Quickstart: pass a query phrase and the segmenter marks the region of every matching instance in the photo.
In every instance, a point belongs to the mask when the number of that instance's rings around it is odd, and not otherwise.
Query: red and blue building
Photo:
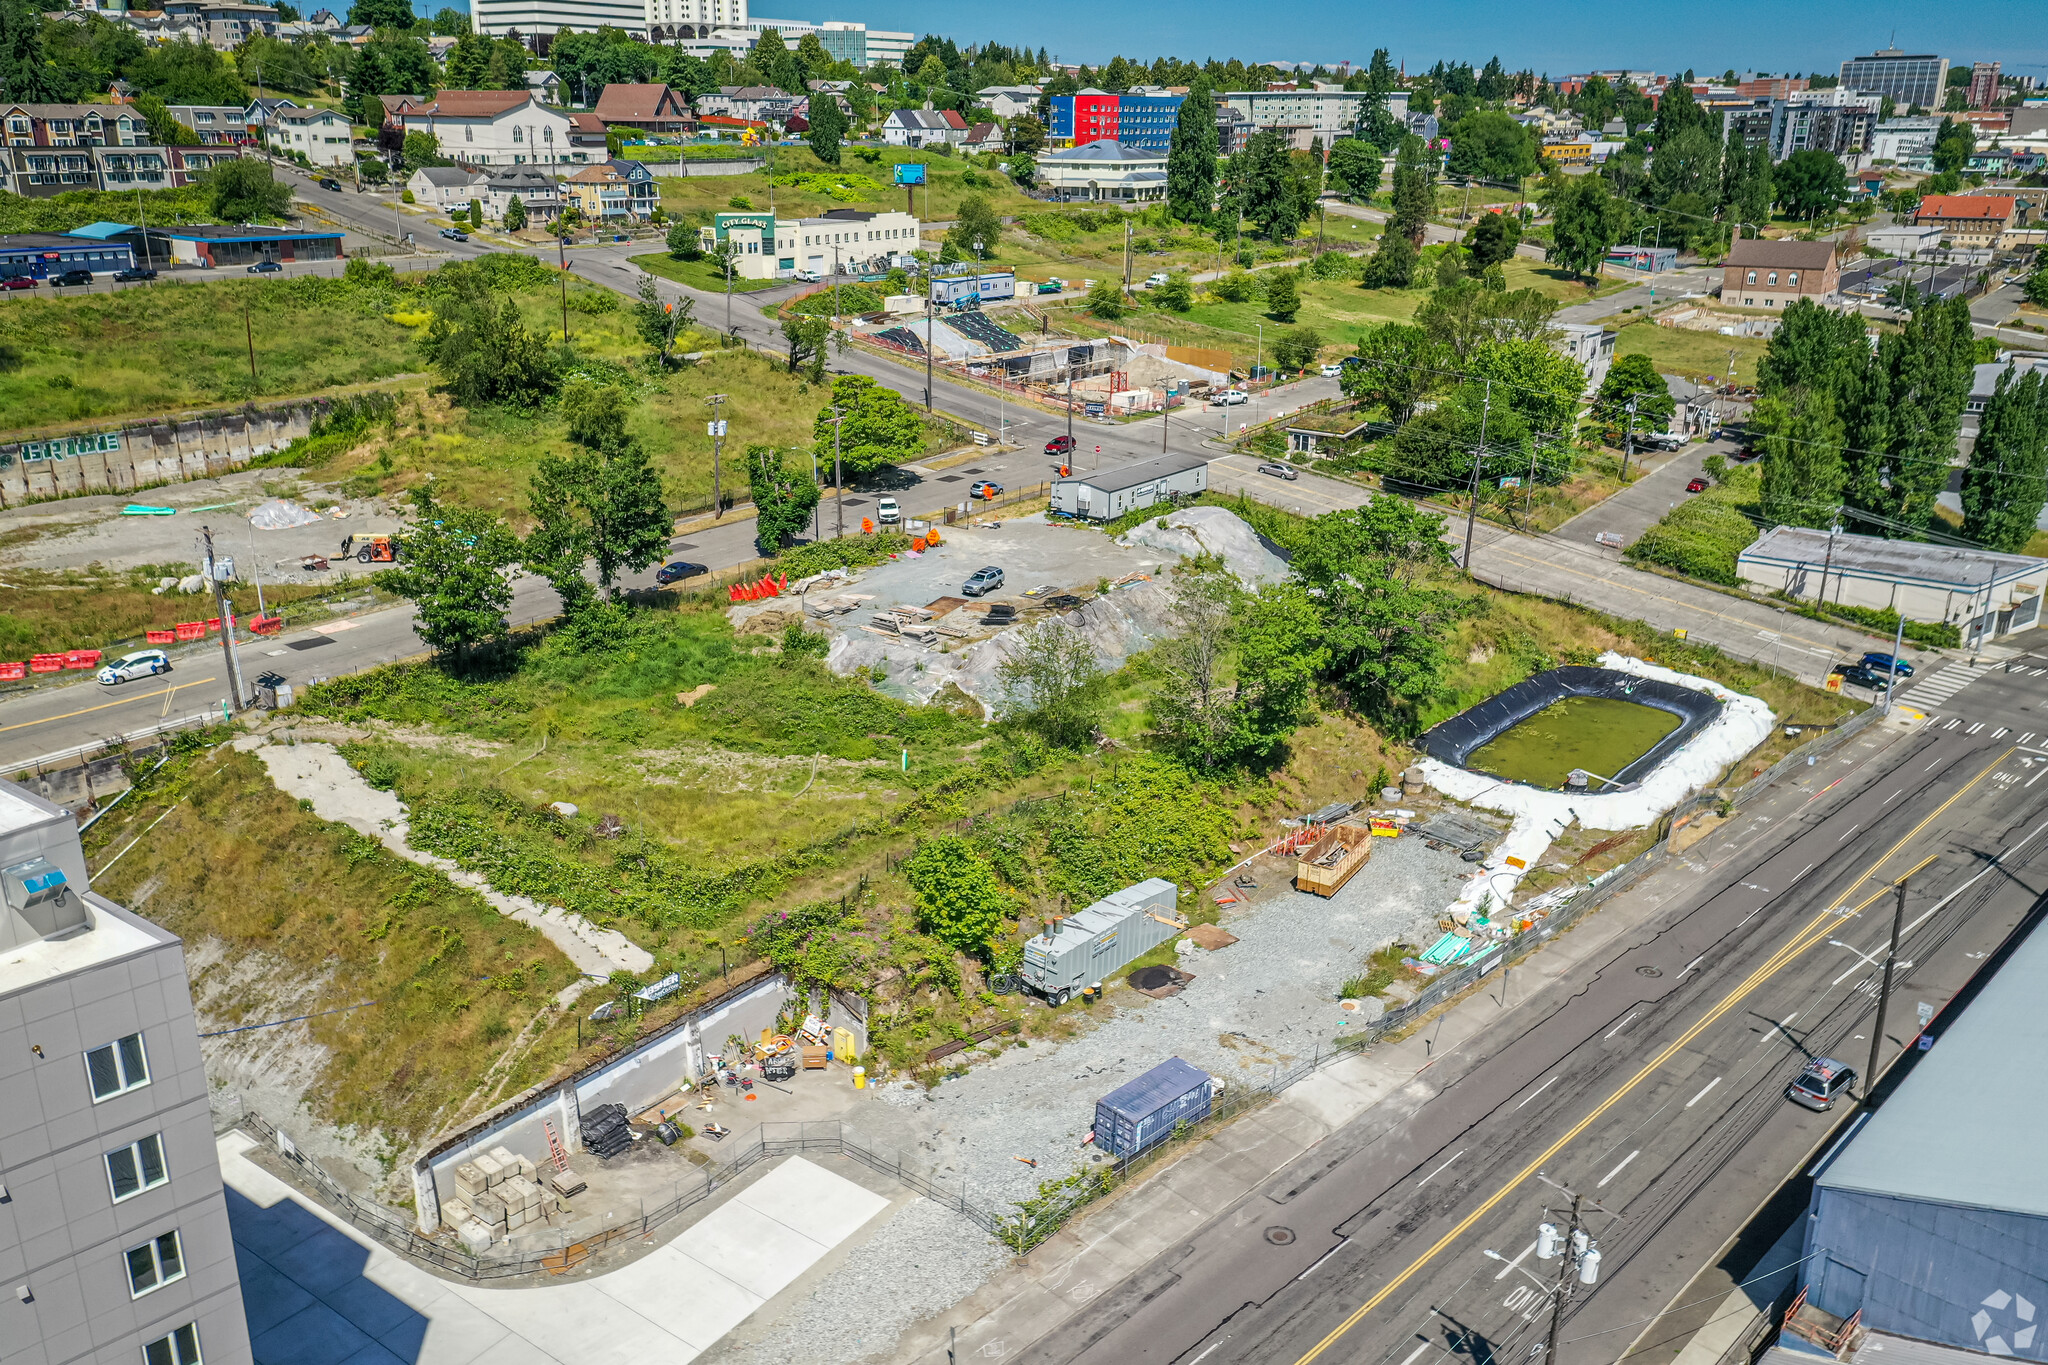
[[[1105,140],[1157,154],[1168,153],[1184,95],[1164,93],[1110,93],[1090,88],[1072,95],[1051,96],[1049,139],[1055,146],[1076,146]]]

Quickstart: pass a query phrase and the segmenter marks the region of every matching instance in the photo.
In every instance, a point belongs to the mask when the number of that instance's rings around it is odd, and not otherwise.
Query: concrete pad
[[[823,1246],[751,1207],[736,1200],[688,1230],[672,1244],[677,1252],[708,1267],[716,1266],[719,1275],[764,1300],[783,1287],[824,1250]]]
[[[340,1365],[406,1365],[405,1361],[398,1355],[378,1344],[372,1343],[344,1360]]]
[[[268,1263],[247,1249],[238,1245],[236,1259],[248,1326],[252,1338],[259,1336],[316,1301],[313,1295],[293,1283]]]
[[[379,1341],[385,1341],[393,1335],[409,1328],[415,1337],[419,1335],[424,1324],[419,1314],[399,1299],[359,1276],[346,1283],[321,1295],[322,1301],[365,1334]]]
[[[252,1350],[258,1365],[335,1365],[374,1342],[324,1304],[315,1302],[252,1341]]]
[[[784,1226],[826,1247],[836,1245],[886,1208],[889,1200],[795,1156],[778,1168],[773,1179],[755,1183],[736,1197],[734,1202],[751,1207]]]
[[[605,1294],[622,1306],[631,1304],[648,1319],[698,1349],[706,1349],[762,1305],[767,1300],[698,1260],[648,1257],[606,1277]]]

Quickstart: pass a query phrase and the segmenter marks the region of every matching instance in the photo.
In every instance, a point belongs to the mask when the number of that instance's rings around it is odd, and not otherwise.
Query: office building
[[[11,782],[0,781],[0,1186],[0,1240],[10,1292],[0,1298],[0,1334],[9,1360],[150,1365],[246,1365],[252,1358],[208,1103],[208,1089],[179,939],[89,890],[87,867],[74,815]]]
[[[1048,102],[1051,121],[1049,140],[1055,147],[1071,147],[1097,141],[1113,141],[1148,152],[1168,153],[1184,95],[1155,88],[1143,88],[1118,95],[1089,87],[1071,96],[1053,96]]]
[[[821,276],[870,274],[910,264],[920,244],[921,224],[915,217],[901,212],[834,209],[819,217],[789,220],[757,212],[716,212],[711,225],[700,229],[700,243],[709,252],[723,242],[732,242],[735,277],[755,280],[793,277],[799,270]]]
[[[569,28],[585,34],[606,26],[618,28],[635,37],[644,36],[648,27],[648,0],[473,0],[471,15],[476,31],[491,37],[504,37],[515,33],[543,52],[555,34]],[[701,0],[704,7],[745,7],[746,0]]]
[[[1218,102],[1242,112],[1257,131],[1276,127],[1287,133],[1290,148],[1306,151],[1317,137],[1327,149],[1339,136],[1351,136],[1367,103],[1382,98],[1390,115],[1405,124],[1408,114],[1408,91],[1399,90],[1380,95],[1345,90],[1330,83],[1319,83],[1312,89],[1230,92],[1217,95]]]
[[[1167,151],[1154,152],[1100,139],[1077,147],[1041,153],[1035,158],[1037,184],[1059,201],[1094,201],[1141,202],[1164,199],[1167,189]]]
[[[1773,1354],[1811,1361],[1845,1335],[1861,1339],[1860,1359],[1957,1360],[1959,1355],[2039,1360],[2044,1344],[2042,1312],[2048,1308],[2048,1185],[2038,1176],[2039,1137],[2048,1118],[2048,1091],[2014,1080],[2037,1073],[2048,1042],[2048,1016],[2040,985],[2048,976],[2048,935],[2037,931],[2018,945],[1965,1008],[1936,1014],[1900,1065],[1911,1070],[1878,1109],[1860,1114],[1815,1169],[1800,1263],[1802,1290]],[[1988,577],[2001,577],[1993,595],[2002,601],[2015,579],[2030,579],[2037,608],[2042,562],[1989,555],[1950,574],[1928,573],[1922,596],[1950,595],[1982,605]],[[1883,540],[1885,549],[1912,552],[1881,567],[1900,576],[1918,569],[1912,558],[1958,558],[1970,552]],[[1902,1035],[1913,1033],[1911,996],[1892,1002]]]
[[[1833,242],[1802,242],[1759,238],[1735,240],[1723,262],[1722,303],[1741,307],[1775,309],[1789,307],[1801,298],[1822,300],[1838,291],[1840,269]]]
[[[1889,96],[1900,110],[1916,104],[1930,110],[1940,108],[1943,101],[1949,64],[1948,59],[1932,54],[1909,54],[1893,47],[1844,61],[1840,67],[1840,84],[1842,88]]]

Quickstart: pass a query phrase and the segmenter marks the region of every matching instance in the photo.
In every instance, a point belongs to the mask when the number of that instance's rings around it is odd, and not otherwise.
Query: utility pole
[[[1888,949],[1883,968],[1881,988],[1873,1027],[1869,1060],[1863,1083],[1863,1104],[1866,1109],[1874,1107],[1873,1094],[1877,1077],[1884,1026],[1901,936],[1909,873],[1895,884],[1895,910]]]
[[[841,435],[845,413],[843,408],[835,405],[830,409],[835,430],[834,442],[835,508],[837,522],[836,538],[844,538],[845,532],[843,474],[841,460]]]
[[[1482,424],[1478,446],[1474,453],[1474,459],[1469,490],[1468,517],[1463,568],[1470,577],[1472,573],[1473,544],[1477,502],[1477,489],[1484,455],[1487,429],[1490,416],[1490,396],[1491,378],[1485,380],[1482,411]]]
[[[1126,224],[1126,240],[1124,247],[1123,291],[1126,297],[1131,296],[1132,254],[1132,244],[1133,226],[1127,217]]]
[[[145,256],[145,269],[153,271],[153,259],[146,228],[146,217],[141,189],[136,190],[138,202],[138,224]]]
[[[1626,405],[1627,416],[1624,443],[1624,455],[1620,472],[1620,480],[1625,487],[1626,483],[1628,465],[1632,456],[1632,439],[1633,421],[1637,411],[1639,396],[1632,396]]]
[[[245,693],[238,659],[231,601],[219,577],[215,576],[216,564],[210,527],[202,525],[201,532],[204,542],[204,567],[209,580],[213,585],[220,622],[222,643],[233,700],[233,709],[239,711],[245,708]]]
[[[1602,1253],[1583,1225],[1583,1213],[1589,1210],[1613,1217],[1613,1212],[1539,1173],[1539,1178],[1571,1199],[1567,1225],[1563,1230],[1550,1220],[1550,1209],[1544,1209],[1545,1221],[1539,1224],[1536,1253],[1539,1260],[1559,1260],[1555,1281],[1547,1281],[1491,1248],[1482,1251],[1490,1259],[1503,1261],[1526,1276],[1553,1302],[1545,1346],[1542,1350],[1542,1365],[1555,1365],[1563,1308],[1572,1296],[1574,1280],[1589,1287],[1597,1283]]]
[[[927,331],[925,339],[925,347],[927,355],[927,380],[925,388],[925,404],[928,413],[933,411],[933,354],[935,347],[935,327],[933,301],[928,292],[927,301]]]
[[[566,282],[567,276],[565,250],[565,239],[558,226],[557,236],[558,248],[558,266],[560,275],[561,295],[561,310],[563,334],[563,344],[566,349],[570,342],[570,337],[566,301]]]
[[[722,403],[727,399],[725,394],[714,394],[704,400],[713,407],[713,417],[708,424],[707,432],[714,440],[714,519],[722,515],[721,462],[722,441],[726,431],[726,422],[722,418]]]
[[[253,333],[250,312],[250,302],[245,292],[244,301],[245,327],[245,339],[247,343],[252,390],[250,395],[254,398],[258,383],[255,354],[253,346]]]

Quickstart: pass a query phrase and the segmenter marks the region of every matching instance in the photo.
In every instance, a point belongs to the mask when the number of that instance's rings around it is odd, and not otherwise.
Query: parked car
[[[974,483],[970,490],[970,496],[977,499],[992,500],[1002,494],[1004,490],[1003,485],[990,481],[982,480]]]
[[[1057,279],[1051,279],[1037,285],[1035,292],[1040,295],[1061,293],[1064,287],[1063,283]]]
[[[969,597],[978,597],[1002,587],[1004,580],[1003,569],[995,566],[986,566],[969,576],[963,585],[963,594]]]
[[[1875,691],[1883,691],[1892,686],[1895,680],[1891,673],[1873,670],[1860,664],[1841,666],[1838,670],[1845,682]]]
[[[1787,1098],[1819,1113],[1831,1108],[1837,1098],[1848,1093],[1856,1081],[1856,1072],[1843,1063],[1826,1056],[1811,1060],[1785,1092]]]
[[[1876,671],[1895,673],[1900,677],[1909,678],[1913,676],[1915,671],[1913,664],[1901,657],[1896,657],[1886,652],[1868,652],[1859,660],[1862,665]]]
[[[90,270],[79,268],[64,271],[52,278],[51,282],[53,286],[90,286],[95,278]]]
[[[1069,454],[1075,447],[1075,439],[1069,435],[1062,434],[1053,438],[1044,446],[1044,453],[1053,456],[1059,456]]]
[[[876,513],[878,522],[884,525],[897,524],[901,519],[901,511],[897,499],[891,496],[883,496],[877,499]]]
[[[1710,482],[1704,477],[1693,477],[1686,486],[1686,492],[1691,493],[1699,493],[1707,490]]]
[[[794,272],[792,277],[796,282],[811,283],[821,282],[822,276],[816,272],[808,270],[799,270]]]
[[[1639,447],[1655,450],[1670,451],[1681,449],[1687,443],[1688,438],[1681,434],[1666,432],[1652,432],[1637,436]]]
[[[1256,472],[1294,482],[1298,477],[1298,472],[1291,467],[1281,462],[1266,462],[1258,465]]]
[[[656,580],[658,584],[666,586],[688,578],[709,573],[708,567],[698,563],[682,561],[672,561],[662,566],[656,573]]]
[[[1320,365],[1319,371],[1320,377],[1340,377],[1345,367],[1339,362]]]
[[[131,267],[114,272],[112,279],[118,282],[140,282],[152,280],[158,277],[158,273],[154,268],[140,267]]]
[[[1223,389],[1211,395],[1210,406],[1224,407],[1229,406],[1248,404],[1248,396],[1244,391],[1235,389]]]
[[[95,677],[99,684],[110,686],[139,678],[151,677],[170,671],[171,664],[166,651],[159,649],[147,649],[130,653],[102,666]]]
[[[1169,275],[1164,271],[1151,274],[1145,281],[1146,287],[1157,287],[1168,283]]]
[[[450,227],[439,230],[442,238],[454,241],[468,241],[468,234],[456,227]]]
[[[11,291],[33,290],[37,286],[37,281],[34,277],[27,275],[12,275],[0,281],[0,290]]]
[[[339,192],[344,188],[341,182],[335,178],[330,176],[321,178],[318,182],[319,187],[326,190]]]
[[[282,264],[274,261],[262,261],[247,266],[247,273],[282,273]]]

